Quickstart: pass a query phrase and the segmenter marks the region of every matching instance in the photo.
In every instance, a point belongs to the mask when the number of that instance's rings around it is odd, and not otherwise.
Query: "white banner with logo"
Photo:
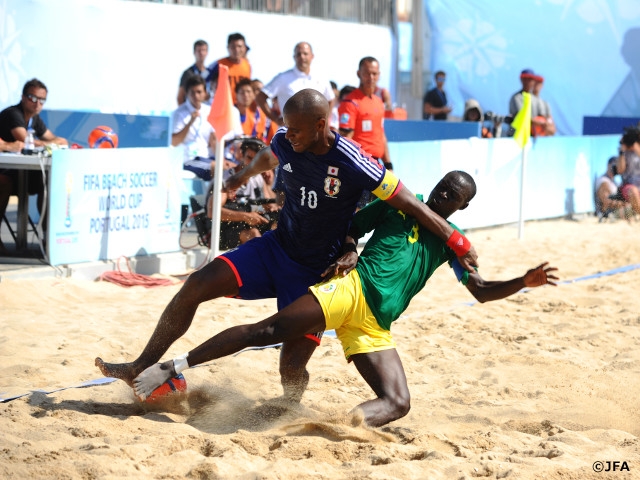
[[[136,148],[132,149],[91,149],[55,151],[53,155],[49,196],[49,224],[47,238],[51,265],[111,259],[120,257],[179,251],[180,209],[180,192],[182,165],[181,150],[170,148]]]

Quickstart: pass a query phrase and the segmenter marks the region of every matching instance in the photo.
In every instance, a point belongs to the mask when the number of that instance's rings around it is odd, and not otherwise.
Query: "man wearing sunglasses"
[[[18,141],[25,142],[28,130],[32,129],[34,133],[34,141],[35,147],[42,147],[48,144],[68,145],[67,140],[53,134],[39,116],[47,99],[47,87],[39,80],[34,78],[28,81],[24,86],[21,100],[19,104],[7,108],[0,112],[0,139],[9,143]],[[0,169],[0,219],[4,214],[8,205],[9,196],[17,194],[17,185],[18,171],[11,169]],[[38,194],[38,210],[41,211],[42,207],[44,185],[42,173],[38,171],[28,171],[28,191],[30,195]]]
[[[47,99],[47,87],[39,80],[34,78],[26,83],[23,88],[23,92],[21,100],[19,104],[7,108],[0,113],[0,138],[5,141],[10,142],[18,140],[25,142],[28,129],[33,129],[34,133],[35,147],[41,147],[47,144],[68,145],[67,140],[53,134],[47,127],[39,115]]]

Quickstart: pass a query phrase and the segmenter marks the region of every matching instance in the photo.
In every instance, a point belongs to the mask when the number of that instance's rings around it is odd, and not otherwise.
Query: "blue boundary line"
[[[4,403],[34,393],[41,393],[48,394],[72,388],[85,388],[99,385],[110,384],[118,379],[108,377],[104,377],[99,379],[91,380],[76,385],[50,390],[49,391],[40,389],[9,397],[3,397],[4,393],[0,392],[0,403]],[[625,266],[606,271],[588,275],[569,280],[559,281],[557,285],[564,285],[592,279],[626,273],[640,268],[640,263]],[[280,347],[282,343],[260,347],[250,347],[235,353],[233,356],[252,350],[261,350],[271,348]],[[325,332],[325,336],[336,338],[335,330]],[[463,304],[469,306],[473,305],[478,302],[469,302]],[[210,363],[196,366],[197,367],[202,367],[210,365]],[[532,290],[527,288],[519,291],[524,292]]]

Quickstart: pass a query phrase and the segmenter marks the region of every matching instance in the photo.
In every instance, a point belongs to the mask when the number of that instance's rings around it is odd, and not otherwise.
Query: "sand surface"
[[[350,420],[346,412],[373,395],[352,365],[345,362],[337,340],[326,337],[309,364],[311,383],[298,408],[279,403],[278,348],[250,351],[185,371],[188,393],[156,406],[139,403],[122,381],[46,394],[33,391],[60,389],[103,378],[93,363],[98,354],[108,361],[130,361],[140,352],[164,307],[181,284],[149,289],[70,279],[17,280],[0,282],[0,393],[3,398],[29,394],[0,404],[0,478],[113,479],[117,478],[210,479],[456,479],[486,478],[531,479],[640,479],[640,267],[607,276],[597,274],[628,266],[640,266],[640,223],[615,222],[603,224],[586,217],[577,221],[559,220],[526,223],[524,240],[518,240],[516,226],[477,230],[468,233],[479,254],[484,279],[509,279],[546,260],[559,268],[562,285],[523,292],[497,302],[478,305],[445,265],[438,271],[393,328],[412,394],[412,409],[406,417],[383,428],[369,429]],[[167,352],[166,359],[187,351],[223,328],[264,318],[275,311],[275,302],[220,299],[201,305],[189,332]],[[594,473],[594,462],[600,462],[610,472]]]

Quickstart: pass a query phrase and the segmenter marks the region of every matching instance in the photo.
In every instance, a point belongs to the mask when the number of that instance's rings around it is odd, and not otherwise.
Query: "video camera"
[[[495,124],[500,124],[502,123],[511,124],[513,120],[513,116],[509,115],[497,115],[490,111],[488,111],[484,114],[483,119],[483,120],[487,121],[491,121]]]

